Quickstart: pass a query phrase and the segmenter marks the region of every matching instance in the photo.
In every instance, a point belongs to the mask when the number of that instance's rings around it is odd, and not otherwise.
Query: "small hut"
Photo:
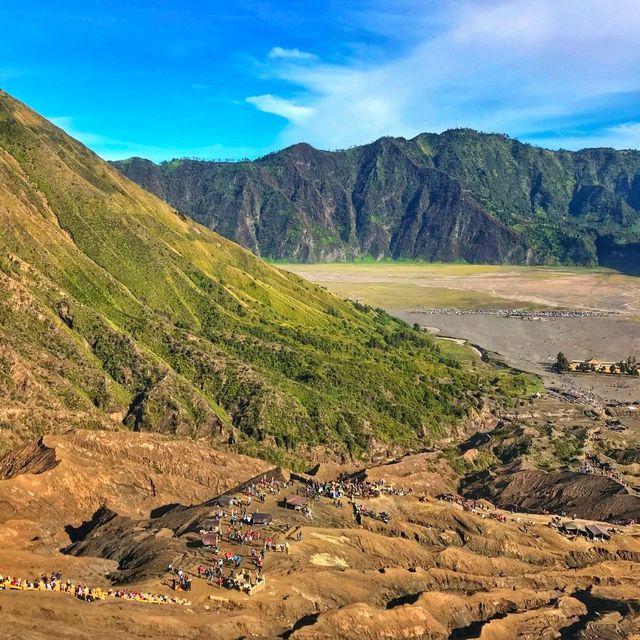
[[[259,513],[257,512],[251,515],[251,521],[252,525],[264,526],[272,523],[273,519],[271,514],[265,513]]]
[[[573,521],[569,521],[571,522],[564,523],[561,528],[567,535],[583,536],[587,536],[587,530],[585,526]]]
[[[218,535],[215,533],[205,533],[202,537],[202,542],[203,546],[208,547],[216,547],[218,543]]]
[[[597,525],[593,524],[590,524],[585,526],[588,537],[592,539],[598,541],[606,541],[610,539],[610,534],[606,531]]]
[[[284,507],[290,509],[299,510],[303,509],[306,504],[306,500],[303,496],[295,495],[291,495],[286,498],[283,502]]]

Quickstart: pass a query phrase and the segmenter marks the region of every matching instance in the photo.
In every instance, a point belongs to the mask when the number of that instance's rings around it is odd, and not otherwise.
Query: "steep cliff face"
[[[640,152],[593,149],[576,152],[544,150],[506,137],[461,129],[439,134],[421,134],[413,139],[383,138],[369,145],[336,152],[321,151],[301,143],[251,162],[228,163],[176,160],[158,165],[139,158],[114,163],[120,171],[194,219],[268,258],[306,261],[351,259],[364,256],[488,263],[561,263],[585,265],[601,264],[629,270],[640,268],[636,247],[640,241]]]
[[[408,142],[414,156],[425,156],[434,166],[458,179],[489,212],[524,236],[534,249],[538,261],[588,265],[600,264],[628,270],[638,269],[640,258],[634,247],[640,239],[640,152],[608,149],[587,149],[577,152],[547,150],[522,143],[504,136],[483,134],[466,129],[448,131],[440,135],[422,134]]]
[[[342,152],[323,152],[302,143],[256,161],[231,164],[184,160],[159,165],[137,158],[115,164],[125,175],[174,205],[179,210],[264,257],[306,261],[351,259],[364,256],[452,261],[523,263],[531,259],[527,244],[519,234],[497,220],[463,189],[459,181],[427,163],[417,163],[408,153],[402,140],[382,139],[371,145]]]

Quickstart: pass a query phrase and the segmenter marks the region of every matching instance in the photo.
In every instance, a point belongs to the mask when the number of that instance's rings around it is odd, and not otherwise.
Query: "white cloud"
[[[617,141],[613,145],[628,148],[640,148],[640,122],[636,122],[634,123],[625,123],[609,129],[610,136]]]
[[[288,83],[305,107],[301,107],[287,99],[287,94],[250,97],[248,101],[261,110],[275,113],[290,120],[277,143],[282,145],[304,140],[320,147],[333,148],[366,142],[382,135],[414,135],[421,131],[440,131],[457,125],[518,135],[561,129],[562,123],[583,124],[588,120],[619,118],[615,107],[640,90],[640,48],[636,42],[640,26],[640,3],[635,0],[562,0],[487,0],[483,2],[464,0],[454,3],[414,3],[411,21],[396,23],[409,45],[400,56],[389,53],[382,63],[364,58],[329,65],[318,58],[299,60],[269,55],[271,78]],[[602,132],[602,140],[635,141],[634,130],[623,126]],[[369,25],[384,23],[369,16]],[[569,138],[558,136],[556,147]],[[578,135],[589,145],[589,135]]]
[[[267,94],[257,96],[247,97],[246,101],[255,106],[258,110],[280,116],[294,123],[302,123],[313,113],[313,109],[309,107],[298,105],[288,100]]]
[[[310,60],[317,59],[316,55],[312,53],[303,51],[296,48],[288,49],[277,46],[272,48],[268,55],[269,58],[276,59]]]

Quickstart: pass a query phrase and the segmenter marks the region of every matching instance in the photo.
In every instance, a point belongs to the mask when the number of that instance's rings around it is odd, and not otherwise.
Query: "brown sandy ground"
[[[610,542],[571,541],[547,526],[548,516],[508,515],[506,523],[490,518],[487,511],[475,513],[429,496],[444,489],[455,491],[456,473],[433,453],[416,454],[366,471],[367,476],[415,490],[407,495],[387,495],[363,501],[369,509],[390,513],[389,524],[365,516],[358,526],[349,503],[338,509],[324,498],[313,504],[313,521],[276,505],[281,496],[269,496],[260,509],[274,514],[273,533],[282,540],[301,529],[302,542],[291,541],[291,554],[268,553],[265,566],[266,588],[253,596],[222,590],[194,576],[190,607],[108,601],[89,604],[57,593],[0,592],[0,637],[33,639],[56,638],[243,638],[484,638],[595,638],[594,631],[626,637],[640,632],[640,528],[621,527]],[[4,480],[0,480],[0,502],[5,509],[0,518],[0,573],[25,576],[60,569],[64,575],[94,585],[108,585],[107,572],[120,577],[129,587],[170,594],[169,581],[159,561],[175,560],[190,573],[211,554],[197,544],[198,535],[179,531],[180,507],[159,508],[172,502],[198,503],[265,470],[262,462],[209,450],[199,443],[185,443],[152,435],[75,432],[43,441],[53,454],[35,446],[2,463]],[[84,531],[87,555],[65,555],[58,550],[70,542],[68,525],[90,520],[97,506],[107,504],[116,514],[109,524]],[[174,519],[175,531],[157,527]],[[98,472],[88,476],[86,470],[97,464]],[[112,535],[116,521],[122,533]],[[99,547],[101,558],[89,554]]]

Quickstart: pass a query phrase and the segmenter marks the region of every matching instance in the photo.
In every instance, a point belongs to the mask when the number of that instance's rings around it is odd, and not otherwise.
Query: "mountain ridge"
[[[384,137],[369,144],[336,151],[322,151],[302,142],[254,160],[230,163],[183,159],[157,164],[138,158],[115,162],[116,168],[187,215],[269,259],[308,262],[358,259],[363,257],[487,263],[599,265],[632,270],[640,268],[640,152],[590,148],[578,152],[546,150],[499,134],[485,134],[469,129],[453,129],[440,134],[421,133],[411,139]]]

